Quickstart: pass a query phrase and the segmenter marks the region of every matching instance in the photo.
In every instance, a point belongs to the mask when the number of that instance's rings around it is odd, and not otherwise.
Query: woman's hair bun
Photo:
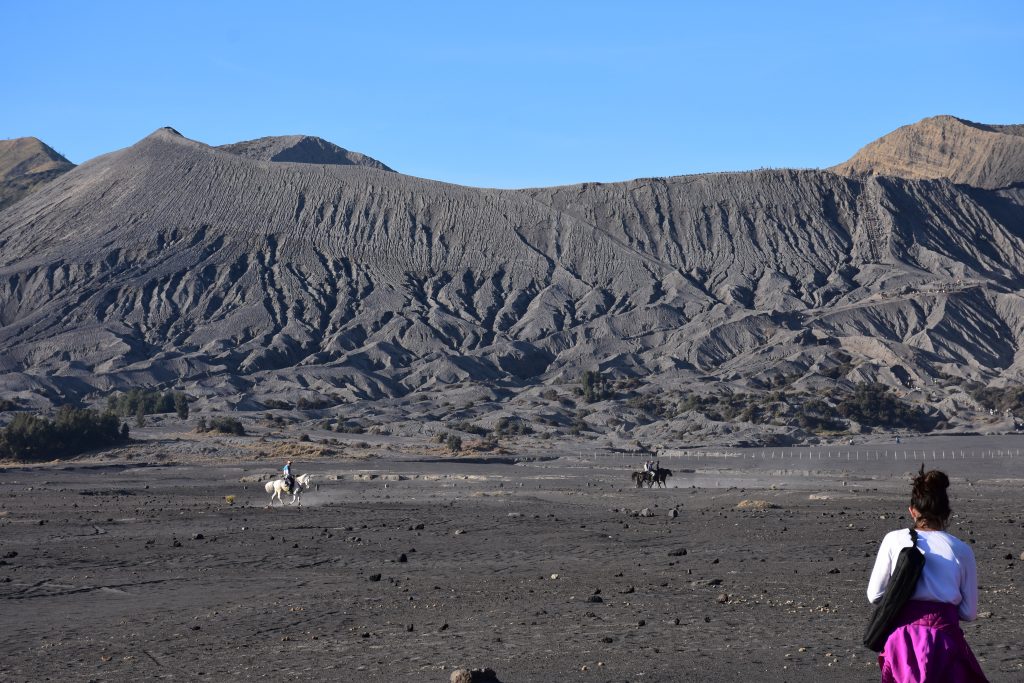
[[[911,501],[911,506],[920,513],[919,526],[923,520],[929,524],[931,528],[944,528],[946,521],[951,513],[947,491],[950,482],[947,475],[939,470],[924,471],[924,464],[914,479]]]
[[[948,488],[950,483],[947,474],[937,470],[933,470],[923,474],[923,482],[926,487],[933,490],[944,490]]]

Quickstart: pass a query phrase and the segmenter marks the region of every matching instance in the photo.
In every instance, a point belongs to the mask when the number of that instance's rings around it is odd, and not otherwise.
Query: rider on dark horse
[[[644,461],[643,476],[650,484],[656,481],[657,464],[654,460]]]
[[[294,477],[291,470],[292,461],[288,459],[282,470],[287,493],[291,494],[294,482]]]

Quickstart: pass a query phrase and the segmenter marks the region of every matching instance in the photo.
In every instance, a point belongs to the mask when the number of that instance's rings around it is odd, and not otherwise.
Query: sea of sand
[[[869,611],[864,588],[883,534],[908,524],[909,474],[923,463],[949,472],[954,513],[949,531],[973,544],[978,564],[981,618],[963,628],[991,681],[1024,681],[1024,456],[1020,437],[968,437],[769,451],[688,450],[661,459],[674,472],[666,489],[636,489],[629,480],[642,458],[586,443],[506,445],[502,456],[451,454],[428,444],[380,440],[323,451],[314,444],[196,435],[153,428],[132,446],[63,462],[0,467],[0,681],[236,680],[447,681],[456,668],[492,668],[500,681],[872,681],[879,675],[875,655],[860,644]],[[269,507],[263,482],[275,476],[283,453],[294,456],[296,471],[313,473],[313,487],[297,504]]]

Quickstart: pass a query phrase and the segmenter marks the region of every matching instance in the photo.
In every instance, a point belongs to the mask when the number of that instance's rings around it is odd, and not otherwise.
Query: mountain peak
[[[57,170],[68,170],[75,165],[36,137],[25,137],[7,140],[0,140],[0,181],[6,181],[20,176]]]
[[[914,179],[949,179],[955,183],[990,189],[1000,188],[1024,181],[1024,125],[997,125],[978,123],[948,115],[939,115],[902,127],[865,146],[847,161],[831,168],[838,173],[857,177],[885,175]]]
[[[394,171],[381,162],[363,154],[345,149],[319,137],[302,135],[273,136],[219,146],[219,150],[247,158],[265,161],[313,164],[346,165],[356,165],[388,171]]]
[[[57,177],[74,168],[74,164],[37,138],[33,137],[24,137],[7,140],[0,140],[0,209],[12,204]]]

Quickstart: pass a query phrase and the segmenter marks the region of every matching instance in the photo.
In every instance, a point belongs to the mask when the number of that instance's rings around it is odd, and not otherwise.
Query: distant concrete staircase
[[[882,191],[876,179],[869,179],[864,182],[863,190],[856,199],[856,211],[857,221],[853,236],[853,252],[863,263],[882,263],[891,261],[891,217],[883,214],[881,203]]]

